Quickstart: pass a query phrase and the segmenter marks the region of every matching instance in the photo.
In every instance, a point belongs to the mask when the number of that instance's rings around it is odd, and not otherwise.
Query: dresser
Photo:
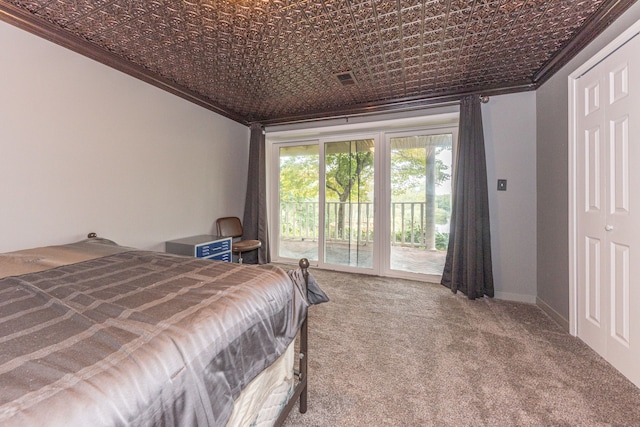
[[[212,235],[197,235],[169,241],[165,242],[165,249],[167,253],[191,256],[199,258],[229,262],[232,262],[232,238]]]

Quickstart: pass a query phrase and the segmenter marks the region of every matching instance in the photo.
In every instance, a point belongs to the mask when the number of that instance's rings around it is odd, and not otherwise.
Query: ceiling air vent
[[[347,72],[343,72],[335,74],[335,75],[340,83],[344,86],[349,86],[354,85],[356,84],[356,80],[354,75],[352,71],[345,71]]]

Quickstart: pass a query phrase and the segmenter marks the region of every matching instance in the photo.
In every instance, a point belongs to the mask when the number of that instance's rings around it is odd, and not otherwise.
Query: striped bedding
[[[281,269],[271,266],[249,266],[203,260],[153,252],[132,250],[98,242],[82,243],[55,248],[64,253],[84,252],[83,245],[100,245],[100,257],[64,265],[48,262],[48,255],[38,256],[31,253],[15,253],[13,257],[0,256],[0,277],[7,270],[13,275],[0,279],[0,426],[64,426],[163,425],[224,426],[233,410],[233,401],[247,384],[281,355],[293,340],[307,310],[308,303],[300,290]],[[22,274],[25,265],[32,271]]]

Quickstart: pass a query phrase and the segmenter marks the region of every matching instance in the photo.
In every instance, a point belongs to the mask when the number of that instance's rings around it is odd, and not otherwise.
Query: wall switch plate
[[[505,179],[498,179],[497,184],[497,190],[500,191],[506,191],[507,189],[507,180]]]

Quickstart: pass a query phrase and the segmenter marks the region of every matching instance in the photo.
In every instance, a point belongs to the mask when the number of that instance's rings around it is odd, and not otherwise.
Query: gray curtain
[[[467,295],[469,299],[486,296],[494,297],[491,249],[486,163],[481,111],[479,95],[466,96],[461,100],[457,159],[456,164],[448,249],[441,284],[451,289],[455,293],[459,291]]]
[[[266,143],[263,127],[259,124],[251,124],[247,188],[243,221],[243,239],[256,239],[262,241],[262,247],[256,250],[243,253],[243,262],[254,264],[263,264],[271,262],[269,247],[266,190]]]

